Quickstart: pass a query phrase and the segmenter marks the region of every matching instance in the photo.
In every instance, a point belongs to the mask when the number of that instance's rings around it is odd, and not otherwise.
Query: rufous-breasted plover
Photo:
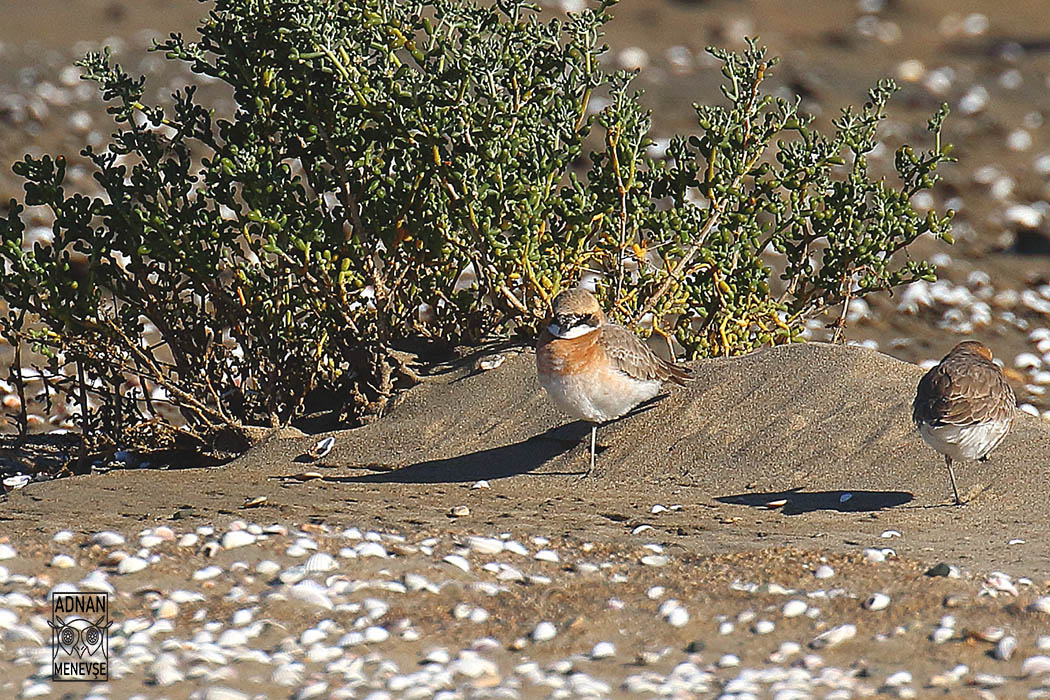
[[[597,426],[623,416],[638,405],[655,397],[667,380],[682,385],[691,378],[689,369],[658,357],[637,335],[624,327],[608,322],[595,297],[587,289],[575,288],[563,292],[554,299],[552,313],[538,339],[536,356],[539,381],[557,407],[572,417],[591,422],[590,465],[587,474],[594,470]]]
[[[965,341],[958,344],[935,366],[921,378],[913,405],[913,420],[925,442],[938,452],[944,455],[956,503],[962,505],[952,468],[953,460],[970,459],[984,460],[1009,432],[1016,410],[1016,398],[1002,371],[993,361],[990,349],[977,341]]]

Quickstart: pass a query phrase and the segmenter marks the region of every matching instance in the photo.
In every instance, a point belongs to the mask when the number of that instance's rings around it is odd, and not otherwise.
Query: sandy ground
[[[92,533],[114,529],[130,539],[166,526],[181,534],[206,525],[222,530],[249,522],[300,527],[334,555],[343,527],[399,535],[407,545],[375,566],[355,558],[336,571],[354,581],[399,580],[410,571],[455,582],[436,595],[402,595],[386,629],[402,616],[423,634],[423,642],[390,642],[375,649],[409,669],[439,641],[455,650],[482,636],[496,640],[487,655],[504,675],[529,658],[545,665],[563,663],[615,687],[613,695],[627,697],[633,672],[669,674],[678,663],[695,662],[719,676],[700,696],[717,696],[735,676],[735,665],[719,666],[727,653],[751,669],[823,666],[849,670],[854,697],[878,690],[902,668],[913,675],[906,688],[948,697],[1022,696],[1042,683],[1023,666],[1050,629],[1050,618],[1026,607],[1050,586],[1050,559],[1043,493],[1047,474],[1047,429],[1039,418],[1022,417],[1003,446],[984,465],[966,464],[957,470],[970,504],[951,507],[943,464],[909,426],[909,404],[919,369],[866,349],[809,343],[696,365],[698,381],[601,430],[597,473],[584,479],[586,426],[568,423],[551,408],[535,380],[531,349],[510,350],[501,368],[478,374],[471,358],[435,369],[423,384],[407,393],[381,422],[337,434],[333,451],[317,462],[304,455],[320,436],[268,440],[228,466],[210,469],[130,470],[30,484],[2,501],[3,532],[20,556],[5,563],[11,571],[40,577],[31,588],[42,597],[56,581],[76,581],[92,569],[115,570],[111,549],[91,544]],[[226,622],[236,607],[222,601],[233,584],[267,598],[279,584],[247,574],[264,557],[287,561],[292,534],[231,552],[205,546],[153,545],[147,571],[114,578],[122,617],[149,619],[151,595],[191,587],[191,573],[209,565],[229,570],[190,611],[204,610],[200,617],[178,617],[187,638],[208,621]],[[539,536],[560,558],[555,564],[532,562],[544,583],[516,585],[494,600],[468,584],[491,558],[470,552],[471,578],[458,579],[439,557],[478,536],[503,535],[526,543]],[[261,609],[284,633],[259,637],[255,644],[270,651],[331,613],[271,602]],[[239,663],[224,684],[274,698],[267,671]],[[819,663],[806,657],[807,644],[819,634],[849,623],[858,627],[854,641],[819,651]],[[650,623],[664,597],[682,601],[691,613],[682,627]],[[553,643],[523,647],[518,640],[543,618],[564,632]],[[1006,634],[1019,640],[1018,655],[1007,662],[993,657],[990,639]],[[146,663],[110,685],[121,698],[150,677]],[[786,601],[800,597],[820,611],[816,618],[788,619],[780,611]],[[591,663],[585,656],[594,643],[611,640],[618,650],[614,665]],[[459,604],[486,606],[491,621],[476,625],[449,612]],[[167,687],[162,697],[184,697],[208,684],[205,676]],[[885,611],[864,610],[862,603],[878,591],[893,601]],[[948,643],[929,639],[947,614],[953,616]],[[58,552],[74,555],[75,569],[43,566]],[[956,568],[958,578],[928,577],[924,573],[942,562]],[[429,560],[413,547],[421,542],[440,543]],[[50,541],[55,532],[72,529],[73,544]],[[782,643],[802,645],[803,652],[776,656]],[[950,683],[942,676],[960,663],[968,667]],[[830,581],[813,576],[822,564],[835,571]],[[665,558],[657,567],[640,563],[655,551]],[[994,571],[1006,572],[1008,593],[997,587]],[[774,621],[775,630],[756,633],[759,620]],[[727,620],[736,631],[718,632]],[[654,600],[653,585],[667,590]]]

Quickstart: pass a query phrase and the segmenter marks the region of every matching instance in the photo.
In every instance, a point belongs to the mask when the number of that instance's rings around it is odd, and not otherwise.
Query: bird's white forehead
[[[563,339],[572,339],[577,338],[597,330],[597,327],[587,324],[580,324],[566,328],[562,328],[557,322],[551,322],[548,327],[549,332],[555,337]]]

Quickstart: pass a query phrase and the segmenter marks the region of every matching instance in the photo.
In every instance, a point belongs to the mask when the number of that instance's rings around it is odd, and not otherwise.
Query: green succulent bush
[[[872,292],[933,275],[929,265],[895,255],[926,232],[948,239],[949,215],[916,213],[909,198],[935,182],[937,166],[950,158],[939,138],[944,109],[931,120],[932,150],[897,152],[898,183],[870,177],[867,162],[893,83],[879,83],[860,112],[845,110],[829,136],[812,129],[795,102],[768,95],[762,84],[776,62],[753,42],[742,54],[710,49],[722,63],[724,104],[697,105],[697,133],[673,138],[664,158],[649,158],[651,123],[627,74],[603,71],[601,37],[613,0],[562,19],[546,20],[524,0],[498,0],[489,7],[458,0],[216,0],[194,43],[176,35],[154,48],[233,89],[236,113],[220,118],[187,86],[165,106],[144,104],[145,79],[129,76],[103,52],[82,60],[85,78],[96,82],[118,127],[106,149],[84,148],[103,196],[91,198],[67,191],[65,159],[27,157],[14,168],[25,181],[25,200],[12,203],[0,228],[0,256],[9,269],[0,286],[10,310],[0,329],[19,349],[30,343],[48,353],[59,391],[79,403],[86,433],[124,445],[142,425],[161,424],[155,400],[178,408],[177,432],[197,439],[294,422],[321,396],[339,421],[381,412],[391,394],[416,380],[400,342],[423,339],[443,346],[535,331],[553,296],[588,272],[600,274],[599,292],[615,318],[676,339],[691,356],[734,354],[799,338],[806,320]],[[54,243],[23,251],[24,205],[47,207],[53,216]],[[593,115],[592,100],[600,95],[606,106]]]

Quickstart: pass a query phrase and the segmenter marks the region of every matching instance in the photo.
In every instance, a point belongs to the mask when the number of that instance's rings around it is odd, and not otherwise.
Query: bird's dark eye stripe
[[[563,328],[567,329],[576,327],[582,325],[597,325],[597,321],[593,314],[560,314],[557,318],[558,325]]]

